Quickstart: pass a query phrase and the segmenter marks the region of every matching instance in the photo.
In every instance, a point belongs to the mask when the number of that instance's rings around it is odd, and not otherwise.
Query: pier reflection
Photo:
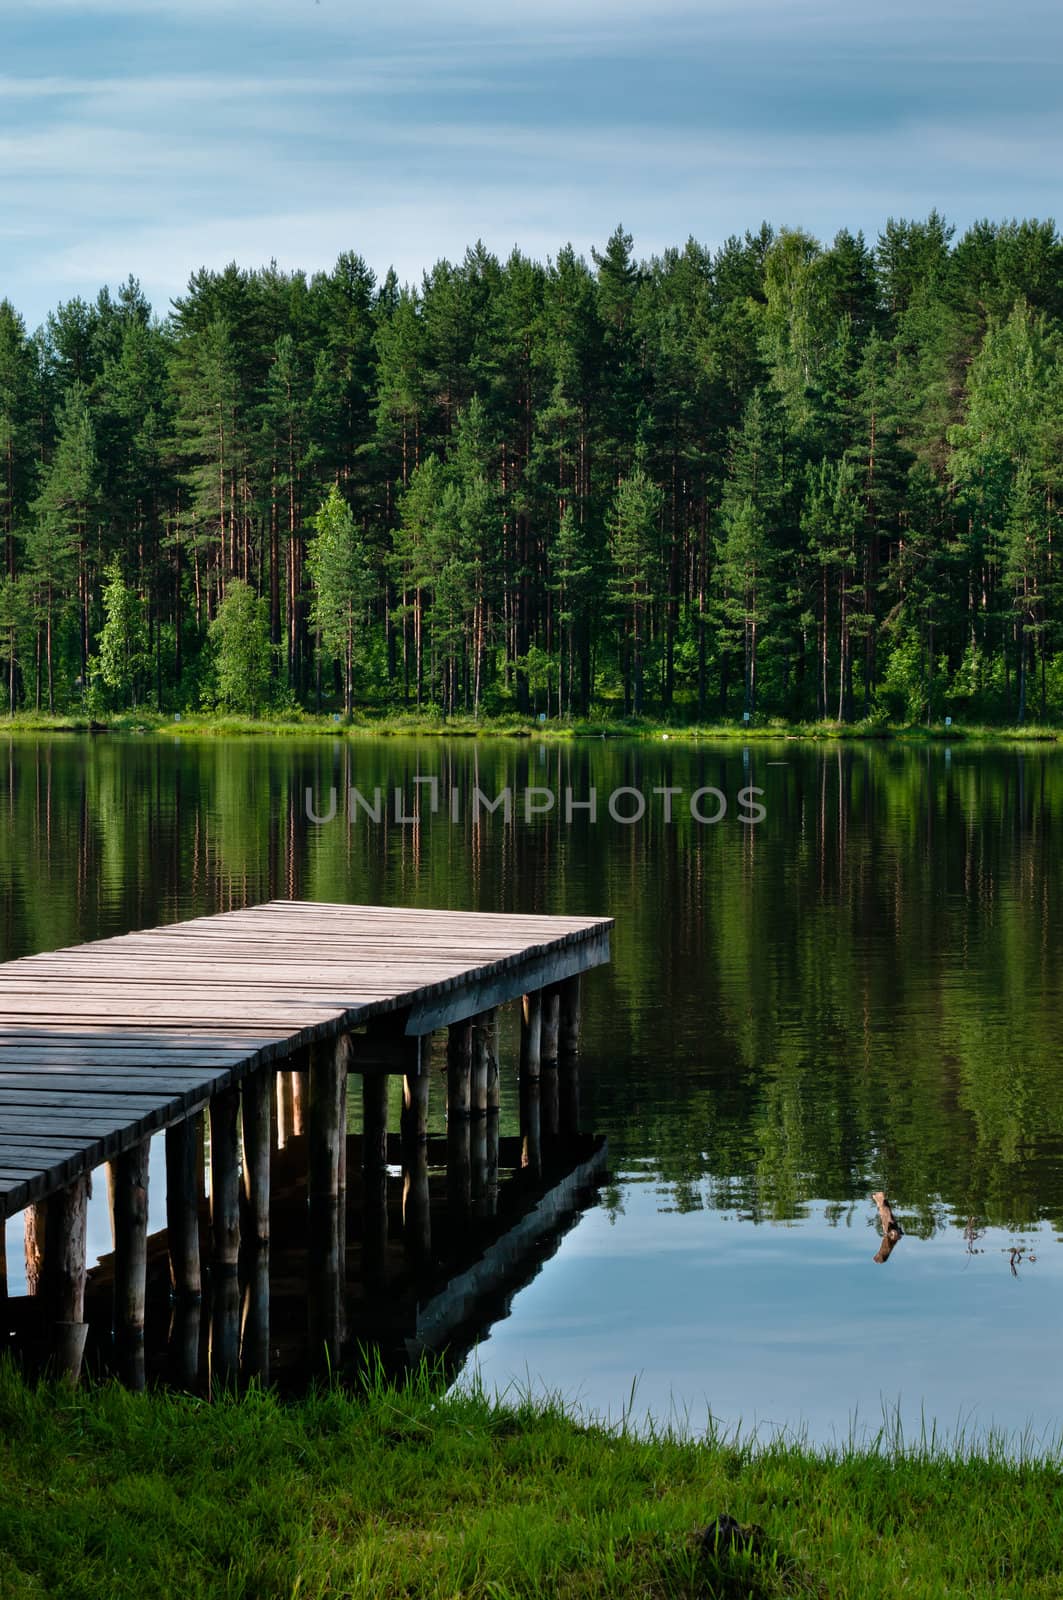
[[[204,1251],[200,1297],[178,1293],[165,1229],[148,1237],[143,1343],[132,1350],[114,1334],[115,1254],[105,1254],[87,1273],[84,1314],[87,1331],[83,1370],[140,1385],[161,1383],[201,1393],[258,1381],[295,1394],[324,1369],[354,1378],[370,1357],[395,1376],[424,1356],[441,1357],[452,1371],[509,1307],[513,1295],[538,1272],[595,1197],[605,1177],[606,1142],[577,1130],[573,1085],[544,1067],[543,1079],[522,1084],[519,1133],[501,1133],[499,1110],[450,1118],[445,1133],[427,1137],[409,1113],[397,1135],[370,1124],[368,1135],[348,1134],[340,1141],[338,1198],[330,1203],[310,1193],[312,1126],[296,1131],[291,1082],[280,1082],[270,1156],[268,1229],[264,1240],[248,1224],[248,1195],[243,1194],[243,1243],[236,1264],[211,1249],[212,1223],[209,1197],[200,1196],[197,1231]],[[32,1372],[56,1365],[40,1295],[8,1299],[7,1344]]]

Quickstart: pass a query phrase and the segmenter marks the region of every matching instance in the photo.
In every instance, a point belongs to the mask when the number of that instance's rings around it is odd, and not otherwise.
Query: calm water
[[[609,1136],[612,1183],[480,1346],[476,1360],[489,1386],[531,1382],[617,1417],[633,1400],[636,1414],[802,1429],[821,1441],[879,1423],[884,1408],[945,1429],[1063,1430],[1063,1372],[1055,1352],[1063,1316],[1063,1080],[1059,1071],[1063,981],[1063,753],[883,748],[815,749],[790,743],[742,748],[595,742],[568,749],[530,742],[155,742],[56,738],[0,748],[0,958],[277,896],[615,916],[614,961],[586,982],[582,1091],[583,1127]],[[885,1189],[906,1231],[887,1264],[872,1262],[881,1237],[870,1191]],[[690,795],[709,785],[728,801],[716,824],[691,816]],[[473,804],[474,786],[492,799],[509,786],[512,816]],[[763,821],[741,822],[745,787],[762,789]],[[320,815],[337,789],[337,817],[318,825],[306,817],[306,789]],[[343,800],[351,785],[385,813],[379,821]],[[599,815],[564,807],[595,787]],[[439,779],[439,811],[431,813],[431,789],[415,776]],[[717,796],[700,796],[702,818],[720,810]],[[12,1223],[8,1259],[17,1265],[20,1230]],[[155,1185],[151,1226],[161,1225],[161,1190]]]

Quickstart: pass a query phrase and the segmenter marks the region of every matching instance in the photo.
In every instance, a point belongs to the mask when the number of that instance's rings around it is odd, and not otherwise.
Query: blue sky
[[[862,0],[537,0],[400,0],[372,6],[347,0],[0,0],[0,288],[34,327],[58,301],[137,275],[160,314],[199,264],[329,268],[341,250],[358,250],[380,275],[390,264],[413,281],[439,256],[459,257],[478,236],[503,255],[515,245],[542,258],[568,240],[586,252],[622,221],[645,256],[693,236],[712,245],[763,220],[806,227],[827,241],[842,224],[876,236],[887,215],[923,216],[935,204],[961,229],[975,218],[1058,214],[1063,9],[1048,0],[871,3]]]

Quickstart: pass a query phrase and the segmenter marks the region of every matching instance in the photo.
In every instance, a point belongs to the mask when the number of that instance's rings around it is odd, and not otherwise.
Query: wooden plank
[[[0,967],[0,1210],[7,1214],[105,1158],[121,1156],[157,1128],[170,1125],[269,1062],[288,1063],[314,1041],[323,1042],[390,1013],[412,1039],[529,991],[569,978],[608,958],[609,919],[277,901],[27,957]],[[231,1253],[231,1239],[219,1240],[223,1260]],[[216,1217],[224,1236],[230,1218]],[[224,1187],[232,1187],[226,1159]]]

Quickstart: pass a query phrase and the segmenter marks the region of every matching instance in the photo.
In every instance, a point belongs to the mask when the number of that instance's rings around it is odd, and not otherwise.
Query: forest
[[[588,261],[568,245],[543,264],[516,250],[503,262],[478,242],[458,265],[441,259],[414,288],[346,253],[330,272],[200,269],[164,316],[155,315],[136,280],[60,304],[34,332],[8,300],[0,300],[0,702],[4,712],[235,711],[246,713],[415,709],[426,714],[730,718],[920,723],[952,717],[1004,724],[1063,721],[1063,596],[1056,545],[1063,486],[1063,243],[1052,221],[980,221],[961,236],[936,211],[924,220],[888,219],[875,244],[843,229],[828,248],[800,229],[763,227],[711,250],[695,241],[640,262],[622,225]]]

